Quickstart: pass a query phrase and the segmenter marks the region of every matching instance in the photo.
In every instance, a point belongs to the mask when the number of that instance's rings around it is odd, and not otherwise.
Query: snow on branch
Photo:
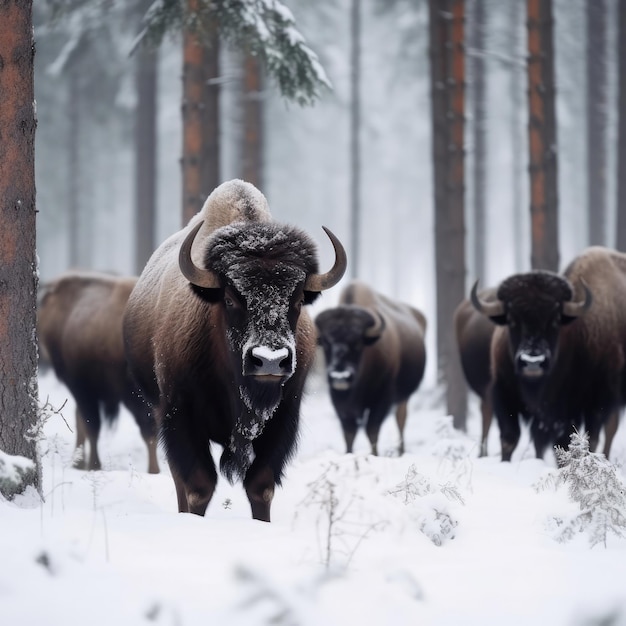
[[[589,450],[589,437],[587,433],[574,432],[567,450],[557,447],[556,454],[559,469],[549,474],[534,486],[537,491],[552,487],[566,486],[570,500],[579,505],[579,512],[570,516],[553,518],[552,523],[557,541],[564,542],[570,540],[579,532],[587,531],[591,547],[601,543],[606,545],[608,535],[612,533],[620,538],[626,537],[626,487],[617,472],[617,467],[602,454],[594,453]]]
[[[298,30],[292,12],[279,0],[198,0],[196,12],[187,11],[181,0],[155,0],[144,18],[145,27],[136,43],[144,38],[158,44],[166,33],[179,31],[183,29],[195,30],[201,38],[206,37],[216,26],[223,40],[258,57],[264,65],[269,75],[275,79],[283,96],[302,105],[311,105],[320,97],[321,88],[333,88],[317,56],[306,44],[304,37]]]

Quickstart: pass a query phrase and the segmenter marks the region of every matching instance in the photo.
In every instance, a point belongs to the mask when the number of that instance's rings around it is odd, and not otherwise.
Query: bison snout
[[[248,350],[244,359],[243,375],[260,376],[271,376],[285,378],[293,374],[295,367],[294,359],[292,350],[286,347],[277,350],[269,348],[265,346],[257,346]]]
[[[532,378],[542,376],[547,373],[550,365],[550,356],[547,352],[539,353],[521,351],[517,353],[516,364],[516,368],[518,373],[523,376]]]
[[[353,381],[353,373],[348,370],[331,370],[328,374],[330,386],[334,389],[340,391],[348,390],[351,386]]]

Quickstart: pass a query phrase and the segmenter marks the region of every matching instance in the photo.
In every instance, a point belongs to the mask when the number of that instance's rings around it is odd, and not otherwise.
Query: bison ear
[[[489,316],[489,319],[495,324],[501,326],[506,326],[508,323],[508,318],[506,314],[503,314],[499,315]]]

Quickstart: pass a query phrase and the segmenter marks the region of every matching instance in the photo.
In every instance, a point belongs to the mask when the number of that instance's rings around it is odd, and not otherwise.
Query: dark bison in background
[[[156,453],[157,440],[155,425],[147,407],[138,396],[134,383],[129,374],[124,352],[122,333],[122,318],[127,301],[137,279],[133,277],[119,277],[106,274],[72,272],[42,286],[39,303],[37,321],[41,361],[43,365],[51,365],[58,378],[68,387],[76,402],[76,450],[74,467],[95,470],[101,467],[97,446],[101,425],[101,414],[111,422],[117,417],[121,403],[133,414],[148,449],[148,471],[156,474],[159,470]],[[89,442],[88,462],[85,446]]]
[[[223,447],[219,467],[229,480],[241,479],[251,505],[253,518],[268,521],[275,485],[280,484],[286,463],[295,451],[303,386],[315,353],[316,339],[313,323],[303,307],[340,280],[346,268],[345,252],[340,242],[327,230],[337,255],[331,271],[319,275],[316,249],[310,238],[298,229],[272,221],[266,199],[253,185],[234,179],[217,187],[186,227],[166,240],[150,258],[129,300],[124,322],[124,336],[131,369],[148,401],[153,406],[177,492],[179,511],[204,515],[217,483],[217,471],[209,448],[212,441]]]
[[[482,422],[480,457],[487,455],[487,441],[493,414],[490,389],[491,378],[490,357],[491,341],[496,327],[490,319],[475,309],[470,300],[464,299],[458,306],[454,313],[454,324],[458,349],[463,372],[468,385],[472,391],[479,396]],[[481,292],[480,297],[487,301],[494,301],[496,297],[496,289],[489,289]]]
[[[371,445],[372,454],[377,454],[377,444],[381,423],[396,404],[396,417],[400,435],[399,454],[404,452],[404,431],[407,415],[407,406],[410,395],[417,390],[423,378],[426,357],[424,339],[426,328],[426,319],[420,311],[406,304],[395,301],[378,293],[363,283],[354,281],[342,291],[338,307],[324,310],[315,319],[319,340],[324,350],[328,383],[332,402],[340,420],[348,452],[352,452],[354,440],[359,426],[364,426]]]
[[[597,447],[600,430],[605,425],[606,437],[604,452],[608,457],[620,409],[626,402],[626,255],[600,247],[591,247],[573,260],[561,276],[544,270],[510,276],[498,287],[496,302],[482,300],[477,293],[477,284],[472,290],[471,299],[474,306],[498,325],[492,341],[493,407],[501,431],[502,460],[510,460],[520,437],[519,416],[530,423],[530,433],[538,457],[542,457],[547,446],[556,445],[567,448],[573,428],[588,430],[592,451]]]

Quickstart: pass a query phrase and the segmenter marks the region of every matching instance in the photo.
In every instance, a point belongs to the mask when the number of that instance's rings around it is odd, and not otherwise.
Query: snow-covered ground
[[[492,427],[489,458],[478,459],[479,419],[473,398],[467,436],[454,431],[432,389],[423,389],[413,398],[406,434],[406,455],[396,457],[397,429],[392,417],[383,425],[379,457],[370,457],[364,433],[358,436],[354,455],[343,454],[343,438],[322,380],[312,378],[304,406],[301,445],[282,488],[275,493],[271,525],[252,520],[243,488],[221,480],[205,517],[177,514],[174,486],[163,458],[160,475],[148,475],[146,450],[131,416],[124,411],[114,429],[104,429],[99,448],[105,470],[89,473],[71,469],[74,435],[73,400],[69,398],[61,414],[49,417],[42,442],[45,503],[31,493],[0,505],[0,623],[8,625],[96,626],[152,624],[182,626],[213,624],[245,625],[420,624],[541,625],[626,624],[626,540],[610,535],[606,544],[592,547],[586,531],[565,544],[556,541],[555,521],[577,512],[565,489],[536,491],[532,485],[556,467],[552,457],[537,461],[526,436],[509,464],[499,462],[497,426]],[[40,397],[58,408],[69,397],[64,387],[49,373],[40,379]],[[613,461],[626,462],[626,427],[623,423],[614,443]]]

